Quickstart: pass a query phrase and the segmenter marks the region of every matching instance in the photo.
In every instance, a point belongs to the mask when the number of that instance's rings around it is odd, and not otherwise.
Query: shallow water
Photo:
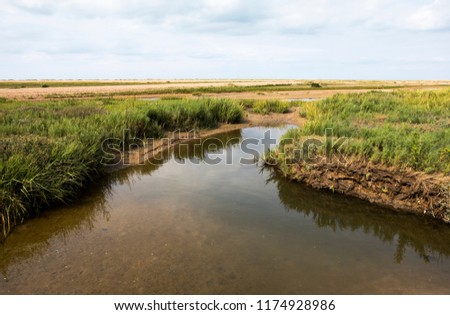
[[[241,157],[252,158],[238,146],[242,138],[261,138],[265,128],[249,128],[221,136],[219,140],[208,140],[209,148],[193,150],[193,146],[182,146],[152,164],[122,170],[99,182],[77,203],[47,212],[18,227],[0,248],[0,293],[113,294],[268,294],[423,293],[450,294],[450,226],[419,216],[402,214],[355,199],[313,190],[299,184],[288,182],[269,169],[262,169],[260,165],[243,165],[238,162]],[[204,157],[209,152],[208,158],[227,157],[229,163],[207,164]],[[272,136],[279,137],[284,130],[271,127]],[[220,143],[227,143],[225,153]]]

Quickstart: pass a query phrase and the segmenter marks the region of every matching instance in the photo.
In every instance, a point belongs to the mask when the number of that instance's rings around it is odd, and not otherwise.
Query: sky
[[[450,0],[308,0],[117,0],[0,0],[0,79],[120,79],[243,78],[330,79],[434,79],[439,80],[450,79]]]

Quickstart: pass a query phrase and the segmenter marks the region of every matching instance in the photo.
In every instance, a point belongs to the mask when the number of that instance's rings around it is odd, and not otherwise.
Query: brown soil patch
[[[450,223],[450,177],[439,174],[432,175],[411,171],[402,171],[380,165],[374,165],[365,161],[353,161],[345,164],[334,162],[328,163],[324,162],[314,165],[307,165],[303,162],[292,165],[286,176],[292,180],[305,183],[317,189],[328,190],[346,195],[355,197],[402,211],[428,215],[445,222]]]

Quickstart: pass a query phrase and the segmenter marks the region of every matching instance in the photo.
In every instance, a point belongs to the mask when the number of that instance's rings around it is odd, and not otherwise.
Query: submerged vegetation
[[[132,138],[146,138],[163,136],[165,132],[175,129],[190,130],[196,128],[211,128],[220,123],[237,123],[243,118],[243,107],[238,101],[218,99],[142,101],[138,100],[118,100],[108,99],[86,100],[66,100],[34,103],[2,100],[0,104],[0,208],[1,234],[6,235],[13,226],[21,222],[30,215],[37,213],[46,207],[71,200],[76,197],[80,191],[91,179],[104,171],[100,162],[103,154],[102,143],[107,138],[122,139],[124,145]],[[127,130],[125,138],[123,130]]]

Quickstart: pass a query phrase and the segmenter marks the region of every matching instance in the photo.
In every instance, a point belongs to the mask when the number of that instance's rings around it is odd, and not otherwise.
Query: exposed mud
[[[321,163],[314,165],[307,165],[303,162],[291,166],[289,170],[285,171],[285,176],[292,180],[305,183],[317,189],[322,189],[360,198],[370,202],[391,207],[397,210],[428,215],[446,222],[450,224],[450,177],[441,175],[431,175],[410,171],[401,171],[380,165],[375,165],[361,161],[354,161],[346,164],[332,163]]]

